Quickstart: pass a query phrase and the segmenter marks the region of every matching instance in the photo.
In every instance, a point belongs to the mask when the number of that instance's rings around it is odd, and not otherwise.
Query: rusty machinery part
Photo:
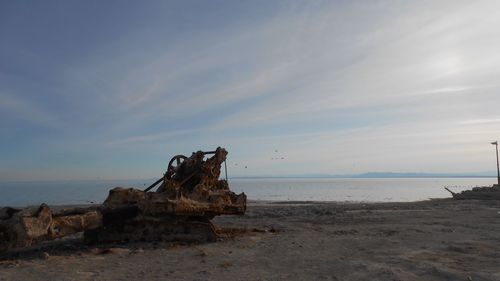
[[[169,161],[166,173],[165,175],[167,179],[172,179],[178,169],[181,165],[187,158],[186,156],[182,155],[176,155]]]
[[[170,180],[175,173],[177,169],[187,158],[186,156],[182,155],[175,155],[169,162],[167,168],[167,170],[162,178],[159,179],[145,189],[144,191],[147,192],[149,191],[165,180],[165,179]],[[175,167],[174,165],[175,162]]]
[[[143,191],[147,192],[151,190],[155,187],[162,182],[166,180],[171,180],[175,174],[175,173],[180,166],[188,157],[187,157],[183,155],[175,155],[169,162],[167,168],[167,170],[162,178],[160,178],[152,184],[145,189]],[[215,151],[199,151],[199,153],[202,153],[205,157],[205,155],[216,154],[218,150],[213,150]],[[228,180],[227,165],[225,159],[224,161],[225,179]],[[185,183],[181,182],[181,185]]]
[[[125,188],[119,187],[112,189],[103,204],[84,208],[57,209],[53,210],[43,203],[39,208],[16,209],[12,208],[0,208],[0,252],[28,247],[42,241],[55,239],[81,232],[87,241],[117,242],[124,241],[153,241],[157,240],[209,242],[217,240],[217,234],[210,220],[218,215],[243,215],[246,210],[247,197],[244,193],[236,194],[230,190],[227,180],[220,180],[222,164],[226,162],[227,151],[220,147],[213,151],[205,152],[201,151],[195,152],[190,157],[176,156],[169,162],[169,170],[174,172],[167,178],[166,174],[145,191],[133,188]],[[163,182],[156,192],[145,192],[161,182]],[[205,159],[206,154],[214,154]]]

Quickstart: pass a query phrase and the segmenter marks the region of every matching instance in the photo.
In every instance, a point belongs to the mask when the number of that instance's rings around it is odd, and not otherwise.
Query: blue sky
[[[172,155],[223,146],[229,150],[229,175],[287,175],[313,173],[345,174],[388,171],[403,172],[456,172],[493,170],[495,166],[494,148],[488,143],[500,137],[500,16],[500,3],[495,1],[0,1],[0,180],[113,179],[159,177]]]

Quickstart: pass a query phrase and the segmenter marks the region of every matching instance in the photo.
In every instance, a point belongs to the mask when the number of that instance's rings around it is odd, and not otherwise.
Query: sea
[[[444,198],[452,196],[443,187],[447,187],[453,191],[458,192],[477,186],[493,185],[497,178],[233,178],[229,178],[230,189],[237,193],[244,192],[250,200],[277,201],[306,201],[369,202],[407,202],[424,200],[434,198]],[[85,180],[83,181],[46,181],[0,182],[0,206],[22,207],[44,203],[51,205],[102,203],[107,196],[110,189],[118,186],[144,189],[155,180]]]

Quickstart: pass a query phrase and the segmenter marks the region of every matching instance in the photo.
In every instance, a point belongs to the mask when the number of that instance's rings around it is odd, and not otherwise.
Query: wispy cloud
[[[14,58],[10,68],[0,68],[0,73],[8,73],[1,86],[0,107],[10,119],[58,128],[44,143],[51,143],[49,150],[55,153],[61,146],[72,152],[82,150],[103,161],[114,157],[118,166],[128,162],[130,171],[135,161],[126,161],[125,153],[137,154],[140,149],[158,155],[159,150],[188,151],[207,146],[224,145],[231,149],[234,160],[249,163],[249,168],[238,173],[304,173],[305,166],[313,172],[359,172],[377,169],[432,170],[471,169],[470,162],[479,170],[489,167],[483,155],[482,141],[494,138],[498,123],[500,59],[500,37],[498,33],[500,5],[494,1],[441,1],[397,2],[373,1],[364,3],[283,1],[271,4],[265,12],[257,4],[244,8],[246,13],[239,13],[242,3],[221,7],[228,16],[222,18],[209,8],[202,13],[189,7],[148,3],[150,18],[134,18],[131,24],[116,15],[134,15],[125,4],[103,22],[114,22],[108,33],[100,33],[105,26],[98,20],[88,23],[82,38],[64,37],[52,44],[37,37],[40,29],[25,39],[40,48],[32,50],[33,57],[43,58],[35,69],[20,57]],[[267,161],[276,146],[287,153],[286,160],[278,164]],[[52,25],[67,31],[82,27],[74,21],[66,28],[56,21]],[[76,39],[84,48],[77,50],[72,42]],[[160,158],[151,163],[162,163]],[[60,56],[53,55],[59,49]]]
[[[500,123],[500,117],[496,117],[498,118],[480,119],[475,119],[462,121],[458,124],[470,125],[481,124],[496,123]]]
[[[130,145],[139,144],[142,146],[147,145],[147,143],[156,142],[163,142],[165,143],[170,141],[173,139],[178,139],[183,136],[195,132],[199,130],[193,130],[187,129],[185,130],[178,130],[170,132],[155,133],[153,134],[139,135],[127,137],[126,138],[116,139],[106,142],[107,145],[114,146],[123,146],[125,147]]]
[[[53,128],[59,127],[61,124],[59,117],[55,113],[45,109],[41,106],[30,100],[22,97],[10,95],[0,92],[0,109],[4,112],[2,113],[8,115],[3,117],[7,118],[14,120],[21,120],[36,125],[44,127]]]

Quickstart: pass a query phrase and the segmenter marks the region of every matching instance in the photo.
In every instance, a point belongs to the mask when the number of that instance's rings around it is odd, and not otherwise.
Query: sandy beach
[[[500,201],[455,201],[448,198],[411,203],[386,203],[250,202],[246,216],[226,216],[213,219],[221,234],[220,242],[206,244],[148,243],[85,245],[75,238],[58,241],[25,251],[3,255],[0,261],[0,280],[475,280],[500,280]]]

